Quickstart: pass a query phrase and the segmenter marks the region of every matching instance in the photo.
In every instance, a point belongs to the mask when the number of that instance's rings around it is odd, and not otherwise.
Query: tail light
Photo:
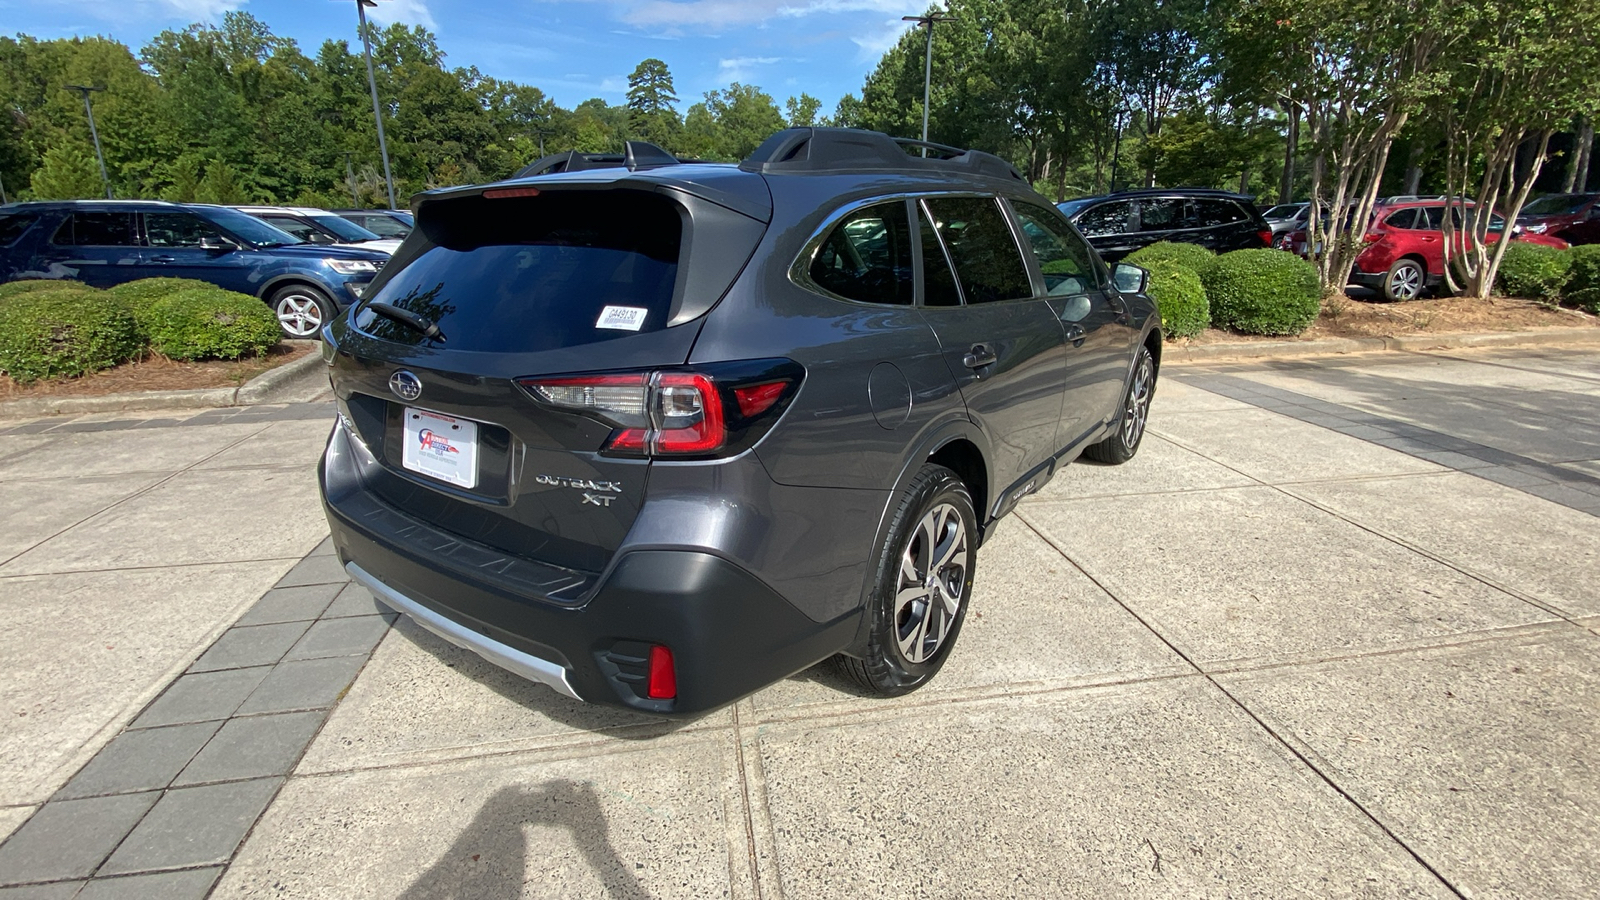
[[[603,422],[612,428],[600,452],[623,456],[701,458],[733,455],[753,445],[774,423],[798,390],[804,369],[790,360],[756,360],[708,365],[691,370],[663,370],[516,379],[517,383],[543,404]]]
[[[1269,229],[1259,230],[1257,234],[1262,243],[1262,246],[1267,247],[1272,246],[1272,240],[1273,234],[1270,228]]]

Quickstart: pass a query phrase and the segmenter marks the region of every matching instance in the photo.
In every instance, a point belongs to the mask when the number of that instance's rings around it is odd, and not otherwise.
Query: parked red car
[[[1392,301],[1416,299],[1441,282],[1444,265],[1443,219],[1447,201],[1436,199],[1381,203],[1375,207],[1372,220],[1363,239],[1367,246],[1357,258],[1350,279],[1352,284],[1374,290]],[[1570,246],[1565,240],[1516,229],[1512,238],[1562,249]],[[1280,248],[1306,256],[1306,233],[1299,230],[1279,243]],[[1494,212],[1487,237],[1490,243],[1496,242],[1505,229],[1505,219]],[[1458,235],[1463,225],[1457,204],[1454,225]],[[1470,216],[1475,205],[1468,203],[1464,206]]]
[[[1525,233],[1551,236],[1575,245],[1600,243],[1600,193],[1565,193],[1548,195],[1525,205],[1516,221]]]

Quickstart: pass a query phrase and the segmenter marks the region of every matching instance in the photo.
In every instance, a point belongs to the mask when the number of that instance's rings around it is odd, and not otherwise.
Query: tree
[[[726,90],[706,92],[704,105],[715,123],[716,133],[715,155],[728,160],[742,160],[752,152],[768,137],[785,127],[783,116],[772,97],[755,86],[734,82]]]
[[[785,102],[785,116],[788,127],[811,127],[817,125],[817,114],[821,106],[821,101],[802,91],[798,98],[792,96]]]
[[[1449,12],[1457,48],[1453,56],[1458,61],[1433,106],[1445,134],[1447,192],[1463,206],[1474,199],[1479,214],[1444,217],[1445,276],[1451,286],[1483,299],[1489,295],[1509,240],[1486,241],[1493,221],[1488,212],[1500,208],[1508,221],[1515,221],[1547,159],[1552,136],[1576,117],[1600,114],[1600,93],[1595,92],[1594,73],[1600,66],[1600,9],[1591,4],[1575,6],[1550,0],[1460,0]]]
[[[42,164],[32,172],[30,185],[34,199],[90,199],[104,196],[104,187],[97,170],[96,162],[85,148],[69,144],[51,148],[44,155]]]
[[[668,66],[662,60],[651,58],[641,62],[629,77],[629,89],[627,93],[628,122],[631,133],[662,147],[671,147],[682,125],[675,108],[678,100]]]
[[[251,198],[240,184],[237,175],[231,166],[219,159],[213,159],[206,165],[205,172],[195,193],[196,202],[234,205],[250,202]]]

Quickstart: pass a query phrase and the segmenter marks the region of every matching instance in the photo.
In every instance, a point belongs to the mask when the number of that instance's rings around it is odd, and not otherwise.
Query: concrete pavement
[[[394,628],[327,555],[310,469],[326,431],[326,406],[309,404],[159,422],[78,420],[0,427],[0,695],[10,727],[0,740],[0,900],[28,897],[854,897],[1138,896],[1587,897],[1600,877],[1600,752],[1594,748],[1600,654],[1600,355],[1573,352],[1473,351],[1269,364],[1168,367],[1141,455],[1125,467],[1071,466],[1023,506],[982,550],[970,617],[950,663],[930,687],[893,702],[860,697],[824,665],[688,725],[584,706],[511,676],[401,620]]]

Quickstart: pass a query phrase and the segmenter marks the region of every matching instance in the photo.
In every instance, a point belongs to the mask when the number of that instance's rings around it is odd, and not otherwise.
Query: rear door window
[[[1051,215],[1048,211],[1027,203],[1012,202],[1021,225],[1021,229],[1038,262],[1048,294],[1057,296],[1083,293],[1097,286],[1096,270],[1087,246],[1058,216]]]
[[[968,304],[1003,301],[1031,297],[1033,292],[1027,270],[1008,223],[994,198],[937,197],[926,200],[926,206],[938,235],[947,249]]]
[[[134,215],[130,212],[112,211],[108,212],[76,211],[61,225],[51,242],[58,245],[85,246],[132,246],[137,243],[133,228]]]
[[[198,248],[205,237],[221,241],[223,237],[215,227],[196,216],[186,213],[145,213],[145,232],[148,245],[154,247],[181,248]]]
[[[1189,201],[1176,198],[1155,198],[1142,200],[1139,204],[1140,231],[1147,232],[1175,230],[1193,227],[1189,210]]]
[[[1114,201],[1096,206],[1084,211],[1075,223],[1084,235],[1090,237],[1104,236],[1128,233],[1132,230],[1131,213],[1131,204],[1127,201]]]
[[[808,274],[816,285],[841,297],[861,302],[911,306],[914,299],[914,283],[909,219],[903,199],[859,209],[849,214],[835,226],[814,255]]]
[[[0,213],[0,246],[8,246],[18,240],[40,217],[35,214],[14,213],[8,214]]]
[[[632,190],[550,191],[528,198],[487,199],[471,197],[436,202],[417,224],[434,246],[388,278],[371,301],[393,304],[438,325],[452,351],[533,352],[585,344],[666,328],[676,290],[683,227],[680,206],[658,194]],[[359,329],[387,341],[412,344],[423,340],[415,330],[361,308],[354,322]]]
[[[1385,219],[1384,223],[1387,227],[1401,229],[1414,229],[1417,212],[1417,208],[1405,208],[1392,214]]]

